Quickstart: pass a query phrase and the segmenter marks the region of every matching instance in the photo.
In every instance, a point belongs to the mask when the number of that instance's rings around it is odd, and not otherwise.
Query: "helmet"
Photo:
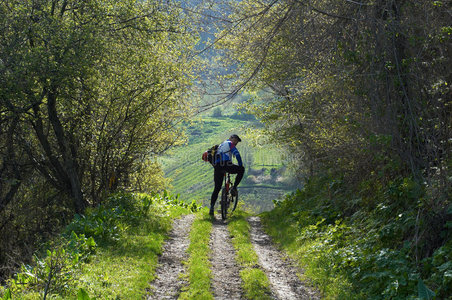
[[[230,137],[230,139],[233,138],[237,138],[238,142],[242,142],[241,141],[240,137],[236,134],[232,134]]]

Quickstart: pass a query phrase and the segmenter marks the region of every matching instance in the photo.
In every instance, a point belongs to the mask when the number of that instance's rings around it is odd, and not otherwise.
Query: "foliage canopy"
[[[144,190],[147,183],[158,183],[162,189],[161,172],[154,161],[155,156],[180,141],[181,133],[174,126],[188,114],[187,89],[192,79],[190,73],[195,60],[189,59],[196,37],[188,27],[181,11],[173,6],[156,1],[102,1],[98,0],[78,1],[57,0],[23,1],[8,0],[0,2],[0,177],[0,209],[1,219],[0,230],[15,227],[12,232],[23,230],[14,226],[14,211],[23,206],[32,207],[47,203],[57,206],[45,205],[49,219],[55,218],[51,211],[56,207],[62,207],[81,214],[88,205],[96,205],[112,190],[141,185]]]

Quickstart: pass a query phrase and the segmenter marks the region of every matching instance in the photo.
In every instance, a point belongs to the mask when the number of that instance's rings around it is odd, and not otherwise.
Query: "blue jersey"
[[[238,150],[235,146],[230,140],[225,141],[219,145],[217,152],[218,155],[216,161],[215,159],[215,164],[217,164],[221,162],[225,162],[233,160],[232,159],[231,154],[235,156],[238,162],[239,166],[242,166],[242,160],[240,154]]]

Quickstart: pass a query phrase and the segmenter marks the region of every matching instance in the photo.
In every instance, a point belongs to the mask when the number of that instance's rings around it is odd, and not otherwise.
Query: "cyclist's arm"
[[[242,164],[242,160],[239,152],[237,148],[235,147],[234,146],[231,150],[231,152],[236,158],[240,167],[241,166],[244,164]]]

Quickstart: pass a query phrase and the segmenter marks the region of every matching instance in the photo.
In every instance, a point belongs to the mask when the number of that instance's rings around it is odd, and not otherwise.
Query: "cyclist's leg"
[[[237,187],[240,183],[243,177],[245,170],[246,169],[242,166],[240,166],[233,164],[229,164],[225,166],[225,170],[228,172],[232,174],[237,174],[234,183],[234,187]]]
[[[214,169],[214,180],[215,186],[213,192],[211,196],[211,204],[210,209],[212,213],[213,211],[213,209],[218,197],[218,195],[221,189],[222,185],[223,178],[224,174],[222,167],[218,166],[215,166]]]

